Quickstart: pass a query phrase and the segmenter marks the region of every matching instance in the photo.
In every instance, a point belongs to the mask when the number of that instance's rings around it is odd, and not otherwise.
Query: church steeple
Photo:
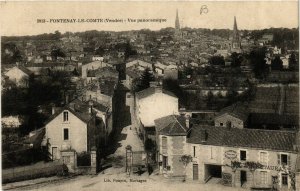
[[[175,25],[175,29],[179,30],[180,28],[179,18],[178,13],[178,9],[176,9],[176,16]]]
[[[240,49],[241,47],[240,38],[238,29],[237,24],[236,18],[234,15],[234,24],[233,29],[232,44],[232,48],[235,49]]]

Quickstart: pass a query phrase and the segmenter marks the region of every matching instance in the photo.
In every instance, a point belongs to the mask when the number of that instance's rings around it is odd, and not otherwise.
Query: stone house
[[[170,116],[163,117],[155,120],[156,138],[157,160],[159,163],[159,172],[166,177],[180,177],[184,176],[184,167],[180,161],[180,157],[184,154],[187,149],[186,144],[186,138],[187,132],[189,128],[189,124],[184,116],[176,115],[168,115]],[[170,168],[175,166],[177,168]]]
[[[69,164],[70,160],[73,161],[71,169],[75,170],[76,166],[76,159],[77,153],[87,152],[91,152],[94,148],[98,149],[102,144],[104,139],[105,133],[104,123],[101,118],[97,117],[93,109],[93,103],[89,102],[85,102],[78,99],[76,99],[71,102],[62,108],[53,108],[52,112],[52,116],[46,121],[45,126],[46,131],[45,136],[45,140],[47,140],[49,145],[48,148],[53,160],[63,160],[64,162]]]
[[[216,116],[214,120],[215,126],[226,127],[240,128],[244,128],[248,125],[247,124],[249,113],[248,109],[246,106],[241,103],[235,103],[232,105],[222,109]]]
[[[17,85],[15,86],[22,87],[28,87],[29,83],[29,78],[32,73],[31,71],[26,68],[22,66],[15,66],[8,70],[4,75],[7,76],[9,81],[11,81]]]
[[[154,120],[169,115],[178,114],[178,98],[172,93],[163,89],[160,85],[151,84],[151,87],[136,93],[135,107],[135,112],[140,127],[139,130],[144,136],[145,139],[147,136],[147,131],[155,131],[154,124],[155,126]]]
[[[259,188],[271,188],[275,186],[280,190],[287,190],[292,188],[293,182],[293,175],[296,171],[296,160],[298,151],[296,145],[296,139],[299,133],[292,131],[278,131],[251,129],[230,128],[206,126],[193,127],[188,133],[187,138],[187,153],[191,155],[193,159],[189,165],[187,171],[187,178],[205,183],[211,180],[222,180],[224,185],[248,188],[252,187]],[[250,163],[260,164],[252,172]],[[233,166],[232,161],[234,161],[239,165]]]

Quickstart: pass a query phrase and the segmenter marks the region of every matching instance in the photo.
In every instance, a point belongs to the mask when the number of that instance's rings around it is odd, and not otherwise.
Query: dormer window
[[[69,112],[65,111],[63,113],[63,120],[64,122],[68,121],[68,113]]]

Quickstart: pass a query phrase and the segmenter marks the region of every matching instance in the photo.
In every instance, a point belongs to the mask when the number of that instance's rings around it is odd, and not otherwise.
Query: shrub
[[[91,164],[91,160],[90,153],[84,152],[80,153],[77,155],[77,166],[90,166]]]

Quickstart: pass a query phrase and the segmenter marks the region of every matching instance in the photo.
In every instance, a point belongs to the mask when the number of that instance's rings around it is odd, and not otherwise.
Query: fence
[[[2,172],[2,182],[5,183],[32,179],[36,178],[45,177],[56,175],[65,175],[68,171],[66,166],[59,161],[55,161],[55,162],[44,163],[44,162],[37,163],[33,165],[6,169],[5,168]]]

